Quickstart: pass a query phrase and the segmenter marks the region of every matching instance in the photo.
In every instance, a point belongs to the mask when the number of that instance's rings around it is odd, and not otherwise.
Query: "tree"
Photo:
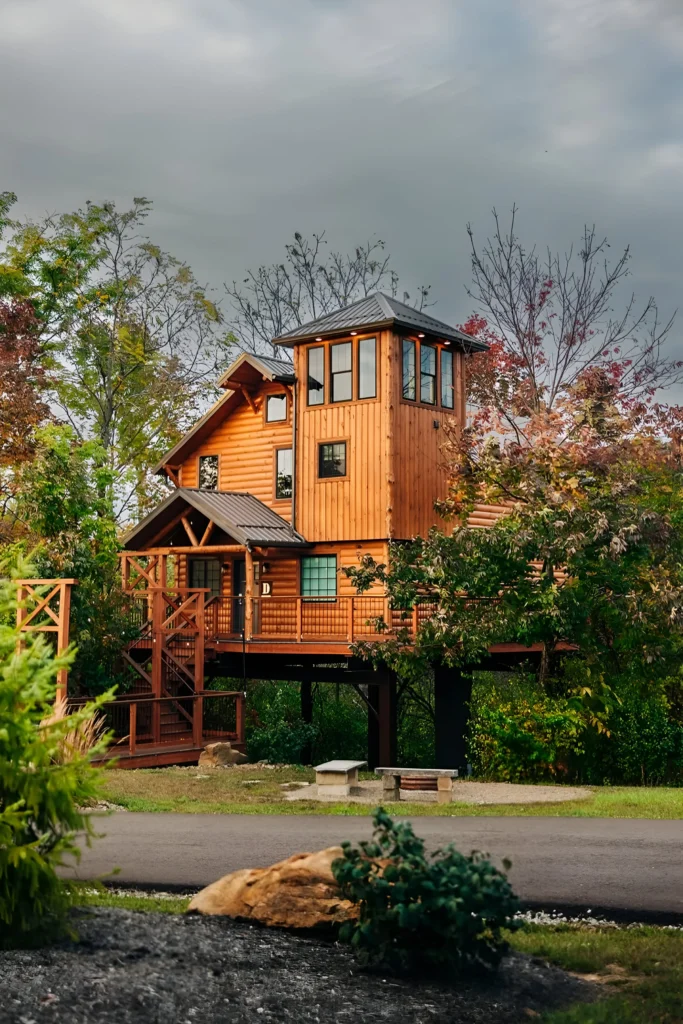
[[[72,427],[61,424],[38,429],[35,457],[23,466],[18,474],[17,513],[26,534],[23,551],[30,549],[35,572],[42,578],[77,578],[79,583],[72,593],[71,618],[71,637],[79,649],[70,673],[70,686],[75,693],[97,694],[115,684],[122,685],[127,677],[120,660],[121,650],[134,633],[129,624],[119,574],[117,529],[111,502],[111,469],[107,466],[105,453],[96,441],[80,442]]]
[[[377,579],[387,587],[393,606],[408,609],[418,599],[426,604],[415,644],[407,631],[387,643],[364,645],[362,654],[390,659],[401,674],[421,673],[426,663],[439,660],[476,667],[494,643],[540,644],[545,653],[541,673],[545,682],[568,670],[564,662],[572,662],[571,679],[589,697],[604,683],[626,674],[646,688],[661,686],[679,665],[683,636],[683,476],[681,472],[681,411],[643,405],[626,413],[619,408],[617,387],[605,372],[595,371],[562,403],[527,418],[523,440],[470,431],[453,439],[450,454],[452,482],[448,497],[437,507],[455,523],[451,533],[435,530],[409,544],[393,546],[388,567],[367,559],[359,569],[346,570],[361,591]],[[471,530],[466,523],[471,510],[480,502],[499,506],[506,513],[488,530]]]
[[[243,347],[256,353],[279,356],[280,350],[271,344],[272,339],[296,327],[384,288],[396,296],[399,285],[398,276],[390,265],[391,257],[385,253],[385,242],[379,239],[371,239],[355,248],[350,255],[328,250],[324,231],[308,239],[296,231],[293,243],[285,245],[286,256],[284,262],[247,271],[242,282],[224,286],[232,304],[231,327]],[[420,309],[428,304],[429,286],[419,286],[415,305]],[[403,292],[403,301],[410,302],[410,294]]]
[[[16,594],[7,579],[0,586],[0,949],[12,945],[40,944],[67,931],[71,884],[56,875],[65,854],[79,855],[75,839],[78,832],[90,839],[94,832],[89,814],[82,809],[95,801],[99,793],[99,773],[90,766],[90,758],[107,744],[105,737],[86,754],[70,745],[70,756],[64,757],[65,740],[87,727],[99,705],[112,694],[63,718],[50,717],[56,691],[56,673],[71,662],[72,653],[55,658],[48,643],[38,634],[23,634],[23,650],[18,650],[19,634],[10,622],[16,612]],[[22,575],[32,571],[24,565]]]
[[[13,509],[16,492],[16,468],[32,457],[35,444],[34,430],[49,416],[48,407],[41,397],[45,384],[45,376],[38,339],[39,324],[30,303],[25,300],[0,299],[0,541],[8,541],[12,535],[16,520]]]
[[[0,278],[11,279],[31,302],[40,323],[40,342],[47,355],[47,396],[55,411],[72,426],[80,440],[98,442],[116,495],[115,514],[121,520],[146,509],[156,495],[156,487],[148,477],[149,466],[173,444],[207,404],[215,375],[225,360],[231,342],[221,329],[221,315],[188,267],[153,244],[141,233],[151,205],[144,199],[135,199],[131,209],[121,213],[112,203],[90,204],[72,214],[49,218],[42,224],[13,224],[13,235],[6,246]]]
[[[627,297],[620,312],[613,312],[619,289],[628,274],[631,253],[628,247],[610,264],[608,256],[609,242],[598,237],[595,227],[585,227],[580,244],[563,255],[548,249],[544,255],[523,245],[516,232],[517,209],[513,208],[509,229],[505,232],[494,209],[494,232],[481,249],[476,244],[472,227],[468,224],[473,282],[467,292],[481,310],[464,325],[465,331],[490,343],[490,352],[471,357],[470,390],[473,401],[520,429],[520,418],[556,407],[592,369],[600,369],[615,384],[623,400],[638,402],[652,399],[657,391],[683,379],[683,361],[669,359],[664,348],[674,319],[661,323],[655,301],[651,296],[642,308],[637,308],[634,295]]]

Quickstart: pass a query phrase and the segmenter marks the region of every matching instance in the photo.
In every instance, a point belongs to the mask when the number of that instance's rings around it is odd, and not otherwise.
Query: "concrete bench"
[[[367,765],[367,761],[333,760],[315,767],[318,796],[326,796],[335,797],[352,795],[358,788],[358,770]]]
[[[382,767],[375,769],[375,773],[381,776],[383,784],[383,798],[388,801],[400,801],[400,783],[402,777],[411,778],[426,778],[430,779],[437,778],[437,802],[451,802],[453,793],[453,780],[458,777],[458,771],[453,769],[406,768]]]

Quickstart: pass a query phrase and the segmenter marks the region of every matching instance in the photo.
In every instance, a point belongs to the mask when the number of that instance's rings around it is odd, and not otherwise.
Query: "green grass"
[[[546,1020],[555,1024],[673,1024],[683,1022],[683,932],[652,927],[624,928],[577,927],[570,925],[545,926],[529,925],[512,937],[512,944],[516,949],[551,962],[565,969],[582,975],[597,976],[603,988],[604,996],[598,1003],[577,1005],[567,1010],[551,1014]]]
[[[547,1024],[678,1024],[683,1020],[683,931],[647,927],[605,928],[558,924],[554,925],[527,925],[510,937],[512,946],[522,952],[542,959],[602,984],[603,997],[594,1004],[579,1004],[567,1010],[556,1012],[544,1018]],[[76,896],[78,905],[171,913],[183,913],[190,898],[186,896],[174,897],[90,889],[84,886]]]
[[[325,804],[307,800],[287,801],[283,799],[283,783],[314,781],[314,772],[311,768],[292,767],[271,769],[260,766],[246,766],[233,770],[173,768],[128,770],[112,769],[106,773],[105,798],[132,811],[237,814],[294,814],[366,816],[372,812],[372,805],[343,802]],[[430,804],[404,802],[386,805],[390,812],[413,816],[524,816],[683,819],[683,788],[593,787],[588,798],[561,803],[478,805],[460,803]]]

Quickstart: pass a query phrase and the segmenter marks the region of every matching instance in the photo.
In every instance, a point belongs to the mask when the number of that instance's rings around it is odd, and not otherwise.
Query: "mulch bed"
[[[347,948],[320,940],[223,919],[98,909],[78,911],[75,922],[80,939],[39,950],[0,952],[0,1024],[213,1024],[217,1022],[310,1022],[314,1024],[423,1024],[504,1024],[527,1021],[549,1009],[596,998],[597,988],[532,958],[516,954],[507,957],[495,981],[469,981],[451,985],[407,980],[361,972]]]

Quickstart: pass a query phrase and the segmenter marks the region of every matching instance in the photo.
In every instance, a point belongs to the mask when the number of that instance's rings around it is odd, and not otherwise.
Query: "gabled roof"
[[[128,550],[141,550],[168,525],[169,527],[186,508],[196,509],[239,544],[263,546],[300,547],[308,545],[302,535],[293,530],[288,522],[251,494],[242,492],[224,492],[200,489],[177,488],[124,537],[124,547]]]
[[[288,346],[320,336],[335,334],[345,334],[354,329],[369,329],[395,325],[410,331],[428,334],[433,337],[457,342],[460,347],[468,351],[485,351],[488,346],[451,326],[390,296],[377,292],[292,330],[274,339],[273,343]]]
[[[284,354],[282,359],[263,356],[246,352],[242,352],[239,356],[222,375],[218,382],[221,387],[234,387],[238,385],[253,383],[258,378],[286,383],[294,383],[294,365]]]
[[[253,386],[264,380],[292,383],[294,379],[294,369],[292,360],[258,356],[243,351],[224,373],[218,383],[227,390],[177,443],[159,462],[153,469],[153,473],[161,473],[166,465],[174,466],[180,464],[194,448],[209,436],[214,430],[243,399],[239,390],[241,386]]]

